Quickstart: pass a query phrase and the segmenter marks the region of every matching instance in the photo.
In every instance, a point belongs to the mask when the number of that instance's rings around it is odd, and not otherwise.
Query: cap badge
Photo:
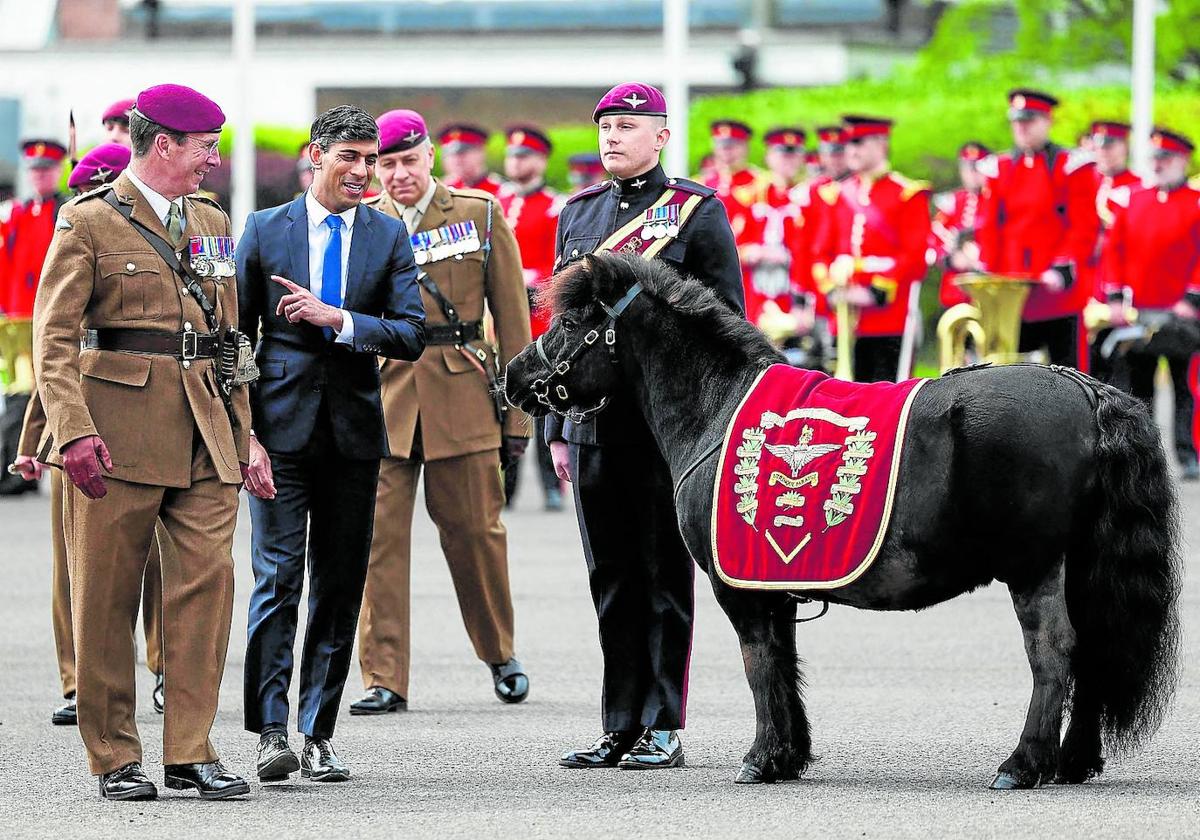
[[[1026,99],[1024,95],[1018,94],[1012,98],[1012,106],[1016,109],[1024,109],[1026,106]]]
[[[629,104],[631,108],[636,109],[647,102],[647,99],[639,98],[635,91],[635,93],[623,98],[623,101]]]
[[[641,189],[647,182],[643,179],[638,179],[630,183],[634,189]]]
[[[512,144],[516,145],[520,145],[524,141],[526,136],[523,131],[517,131],[512,134],[511,139]]]
[[[102,166],[97,168],[96,172],[88,179],[91,181],[101,183],[106,182],[108,178],[112,173],[113,169]]]
[[[420,138],[421,134],[413,128],[408,134],[403,137],[404,141],[408,143],[413,143]]]

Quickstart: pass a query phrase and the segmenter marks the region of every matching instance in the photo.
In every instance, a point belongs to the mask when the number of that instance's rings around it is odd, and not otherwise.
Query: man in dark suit
[[[379,356],[414,362],[424,349],[424,314],[409,237],[401,222],[359,203],[372,178],[378,153],[378,129],[372,116],[353,106],[339,106],[316,117],[308,151],[315,175],[312,187],[289,204],[251,214],[237,250],[239,294],[244,296],[240,327],[257,342],[256,358],[262,375],[251,396],[253,426],[247,486],[251,493],[252,557],[255,581],[249,612],[249,634],[244,677],[246,729],[260,734],[257,774],[262,781],[281,780],[296,770],[315,781],[345,781],[351,774],[330,743],[350,661],[370,551],[380,458],[389,454],[380,393]],[[288,701],[298,609],[307,560],[310,592],[307,631],[303,650],[297,728],[306,738],[300,759],[287,743]]]

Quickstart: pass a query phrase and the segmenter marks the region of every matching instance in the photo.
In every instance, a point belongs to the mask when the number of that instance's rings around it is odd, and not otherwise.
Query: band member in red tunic
[[[958,157],[961,188],[934,196],[935,216],[932,225],[931,245],[943,271],[939,297],[943,306],[948,307],[969,301],[968,296],[954,284],[961,272],[977,270],[980,251],[975,237],[979,219],[979,201],[985,178],[978,170],[978,163],[992,153],[987,147],[976,141],[969,141],[960,147]]]
[[[52,140],[34,139],[22,144],[23,158],[29,168],[29,178],[34,195],[15,209],[7,229],[9,261],[8,281],[0,299],[0,310],[10,318],[31,318],[34,299],[43,264],[53,236],[58,210],[68,197],[58,191],[66,150],[64,146]]]
[[[1104,242],[1103,261],[1106,295],[1112,306],[1114,326],[1129,322],[1128,306],[1136,307],[1141,322],[1148,320],[1148,313],[1170,313],[1176,318],[1194,320],[1200,317],[1200,191],[1187,184],[1187,169],[1195,146],[1189,138],[1165,129],[1156,129],[1150,140],[1154,150],[1153,187],[1132,192],[1127,208],[1118,208]],[[1182,353],[1167,358],[1173,385],[1175,406],[1174,441],[1184,480],[1200,480],[1194,423],[1194,403],[1197,390],[1197,356]],[[1152,406],[1158,354],[1134,347],[1114,361],[1113,382]]]
[[[603,180],[607,174],[598,153],[581,153],[573,155],[568,158],[568,179],[573,192],[585,189]]]
[[[743,210],[749,208],[755,201],[760,171],[747,163],[750,139],[753,135],[752,129],[744,123],[734,120],[718,120],[711,123],[710,128],[712,140],[713,173],[702,179],[704,185],[717,191],[717,196],[725,206],[731,221]],[[735,236],[739,238],[744,231],[739,231],[735,221],[733,229]]]
[[[1091,264],[1093,271],[1093,290],[1097,299],[1105,301],[1102,255],[1104,237],[1112,224],[1117,210],[1128,206],[1131,193],[1142,186],[1141,179],[1128,168],[1128,139],[1132,129],[1129,124],[1117,121],[1101,120],[1092,123],[1090,132],[1091,144],[1095,161],[1094,173],[1095,183],[1095,206],[1099,222],[1098,236],[1093,252]]]
[[[518,125],[506,129],[505,174],[509,182],[500,190],[499,201],[508,225],[514,232],[520,252],[525,285],[529,293],[532,338],[536,339],[549,328],[550,315],[548,308],[539,304],[538,293],[553,273],[558,216],[564,200],[544,182],[549,153],[553,148],[550,138],[538,126]],[[535,444],[547,511],[563,510],[561,488],[544,435],[544,418],[536,421]],[[520,471],[519,465],[505,470],[506,503],[511,506],[517,491]]]
[[[743,232],[739,255],[743,271],[747,319],[757,324],[765,302],[772,301],[780,311],[790,312],[794,298],[807,305],[807,294],[812,290],[809,252],[799,206],[792,201],[791,195],[803,173],[805,133],[801,128],[775,128],[764,134],[767,170],[759,175],[754,202],[746,209],[737,209],[738,222],[731,221],[735,228],[740,226]]]
[[[1075,367],[1086,367],[1086,337],[1080,323],[1082,309],[1091,292],[1086,270],[1095,244],[1098,221],[1094,200],[1094,177],[1086,155],[1066,150],[1049,141],[1049,132],[1058,100],[1048,94],[1023,88],[1009,92],[1009,118],[1015,145],[1012,151],[984,159],[979,168],[986,176],[978,236],[981,269],[994,273],[1029,277],[1036,282],[1024,307],[1020,346],[1021,351],[1044,350],[1050,362]]]
[[[912,341],[904,342],[905,330],[911,330],[910,310],[915,307],[916,292],[927,270],[926,253],[930,231],[928,183],[906,178],[891,170],[888,158],[892,120],[856,115],[843,117],[847,141],[846,158],[853,175],[838,184],[838,201],[823,214],[813,271],[814,280],[833,305],[843,295],[857,312],[854,370],[857,381],[887,381],[907,378],[911,371]]]
[[[482,190],[497,196],[504,181],[486,169],[486,145],[489,135],[487,130],[474,124],[456,123],[443,126],[437,134],[444,174],[444,182],[447,187],[457,189],[468,188]]]

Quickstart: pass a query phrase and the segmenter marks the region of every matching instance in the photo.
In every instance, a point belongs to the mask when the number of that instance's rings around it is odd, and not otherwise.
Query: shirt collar
[[[311,189],[305,192],[305,202],[307,215],[311,226],[318,227],[324,225],[326,218],[332,214],[313,195]],[[337,214],[342,220],[347,230],[352,229],[357,210],[357,205]]]
[[[644,193],[655,193],[660,192],[663,186],[667,183],[667,178],[660,163],[650,170],[637,176],[624,179],[615,178],[614,181],[616,193],[623,196],[634,196]]]
[[[438,182],[436,178],[431,177],[425,192],[411,209],[415,209],[419,216],[423,217],[432,201]],[[399,213],[403,214],[406,209],[410,209],[408,206],[392,200],[394,205]]]
[[[173,201],[169,200],[148,186],[130,169],[126,169],[125,173],[133,184],[142,193],[161,222],[165,225],[171,204],[176,204],[182,213],[182,198],[178,198]]]

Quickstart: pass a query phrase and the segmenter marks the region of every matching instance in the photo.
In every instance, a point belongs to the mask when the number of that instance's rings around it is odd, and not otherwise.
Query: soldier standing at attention
[[[560,478],[572,482],[603,654],[602,736],[589,747],[568,752],[559,760],[562,767],[649,769],[682,765],[683,749],[677,731],[685,726],[686,686],[692,634],[694,565],[678,532],[669,471],[640,413],[630,402],[614,399],[600,415],[583,424],[551,418],[546,433]],[[556,251],[559,271],[595,251],[614,250],[660,259],[709,286],[739,313],[745,309],[736,247],[725,211],[714,190],[685,179],[668,177],[659,161],[669,135],[662,92],[647,84],[626,83],[609,90],[594,109],[602,161],[612,178],[571,196],[559,217]],[[636,499],[628,490],[634,486],[647,489]]]
[[[410,594],[411,530],[418,480],[424,470],[425,500],[451,573],[466,630],[479,659],[490,667],[495,695],[505,703],[519,703],[528,696],[529,680],[513,651],[514,620],[508,573],[507,534],[500,517],[504,501],[500,462],[515,463],[527,448],[528,418],[517,410],[504,411],[496,398],[496,372],[530,342],[528,303],[517,244],[496,201],[488,192],[447,187],[432,176],[435,153],[423,118],[413,110],[394,110],[380,116],[379,178],[385,192],[369,203],[384,214],[403,220],[410,234],[427,321],[425,351],[417,361],[387,360],[381,370],[388,453],[380,467],[373,539],[358,631],[359,655],[366,695],[350,707],[351,715],[382,714],[407,708],[410,658]],[[483,329],[484,305],[494,319],[498,349],[487,344]]]
[[[246,461],[250,414],[246,390],[218,364],[226,340],[236,341],[237,297],[229,217],[213,202],[193,196],[208,172],[221,164],[217,144],[225,116],[214,102],[184,85],[161,85],[142,91],[130,116],[133,162],[111,187],[89,192],[62,209],[35,310],[35,363],[48,429],[38,460],[62,467],[70,481],[64,504],[75,634],[79,729],[102,796],[112,799],[153,799],[158,791],[141,768],[142,749],[136,726],[133,627],[156,520],[161,518],[177,550],[174,559],[164,555],[166,705],[163,754],[168,788],[196,788],[204,799],[247,795],[248,783],[223,767],[208,737],[216,714],[233,604],[232,543]]]
[[[487,170],[486,149],[489,133],[486,129],[470,123],[455,123],[444,126],[438,133],[438,143],[441,149],[445,183],[448,188],[457,189],[467,188],[481,190],[494,196],[498,195],[503,183],[499,177]]]
[[[500,192],[499,199],[506,221],[516,238],[520,251],[526,288],[528,292],[531,315],[531,338],[536,339],[548,329],[550,318],[548,309],[537,304],[537,294],[553,273],[556,225],[563,199],[545,184],[545,172],[552,145],[548,136],[536,126],[515,126],[507,130],[505,172],[508,182]],[[544,496],[544,508],[549,511],[560,511],[563,507],[561,488],[544,436],[545,418],[535,420],[534,445]],[[518,487],[520,471],[519,463],[505,470],[505,496],[509,507],[513,504]]]
[[[1080,322],[1082,309],[1093,291],[1087,269],[1096,241],[1098,218],[1096,213],[1094,176],[1085,153],[1068,151],[1048,140],[1057,98],[1038,91],[1017,88],[1009,93],[1008,116],[1016,147],[1010,152],[985,158],[978,167],[986,177],[979,223],[980,269],[987,272],[1025,277],[1035,282],[1023,309],[1020,351],[1044,350],[1051,363],[1087,369],[1086,334]]]
[[[900,381],[911,375],[912,347],[902,340],[906,331],[912,329],[912,310],[916,309],[915,292],[927,271],[926,256],[930,228],[928,183],[909,179],[893,171],[888,158],[892,121],[886,118],[850,115],[843,117],[847,142],[846,160],[853,174],[838,184],[837,202],[823,212],[816,253],[823,256],[814,262],[813,273],[818,289],[830,299],[831,308],[843,294],[856,311],[853,370],[857,381]]]
[[[989,149],[977,141],[968,141],[961,146],[957,154],[961,186],[958,190],[934,195],[935,217],[932,223],[931,246],[941,263],[943,271],[939,299],[946,308],[969,301],[969,297],[954,283],[961,273],[978,269],[979,249],[976,239],[981,193],[985,179],[978,169],[978,163],[992,153]]]
[[[61,470],[50,470],[52,561],[52,625],[63,695],[67,702],[52,713],[51,722],[56,725],[77,725],[75,660],[67,550],[62,518],[63,487]],[[151,701],[157,713],[163,713],[162,638],[162,605],[159,549],[172,550],[164,528],[159,521],[147,562],[142,594],[142,616],[146,642],[146,664],[156,679]],[[69,175],[68,186],[78,195],[113,182],[128,165],[131,153],[127,146],[113,142],[102,144],[89,151]],[[27,481],[36,481],[43,474],[43,465],[36,460],[45,429],[46,419],[39,393],[35,391],[26,410],[15,467]]]
[[[1187,171],[1194,149],[1193,141],[1179,133],[1159,128],[1150,137],[1154,153],[1152,187],[1132,192],[1127,208],[1118,206],[1104,244],[1105,294],[1113,308],[1113,324],[1118,327],[1129,322],[1128,307],[1135,307],[1141,313],[1169,312],[1173,317],[1193,321],[1200,319],[1200,189],[1187,185]],[[1183,354],[1167,357],[1174,395],[1174,445],[1184,481],[1200,481],[1194,423],[1194,406],[1197,390],[1198,356]],[[1116,361],[1113,382],[1153,408],[1155,373],[1158,367],[1158,354],[1135,346]]]
[[[735,120],[724,119],[713,121],[710,126],[714,172],[703,181],[704,186],[714,189],[721,202],[725,205],[734,233],[740,244],[743,232],[741,213],[752,205],[755,199],[760,172],[757,168],[748,164],[749,143],[754,131],[745,123]]]

